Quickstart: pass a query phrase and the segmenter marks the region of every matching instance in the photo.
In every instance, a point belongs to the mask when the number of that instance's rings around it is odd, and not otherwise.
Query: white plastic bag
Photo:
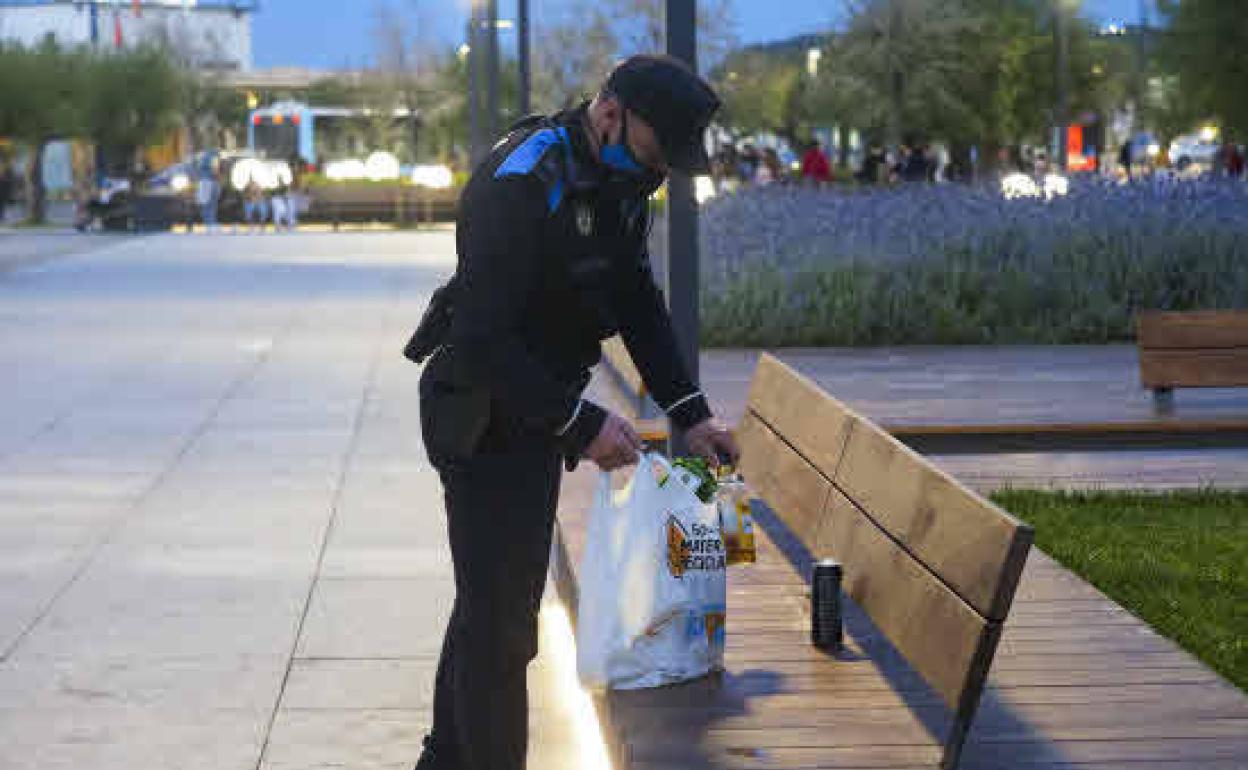
[[[636,689],[661,686],[699,677],[723,666],[726,591],[724,546],[715,505],[702,503],[693,492],[700,483],[690,472],[674,468],[660,455],[646,454],[625,489],[612,491],[610,474],[602,473],[590,520],[588,538],[581,565],[577,644],[578,670],[582,683],[591,688]]]

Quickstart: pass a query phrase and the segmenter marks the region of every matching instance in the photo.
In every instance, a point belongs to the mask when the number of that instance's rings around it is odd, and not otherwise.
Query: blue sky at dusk
[[[298,66],[322,69],[365,66],[375,49],[376,8],[383,0],[261,0],[261,9],[254,19],[254,59],[257,67]],[[749,44],[820,30],[830,26],[841,3],[836,0],[731,0],[735,9],[740,39]],[[460,43],[469,0],[387,0],[390,6],[403,11],[414,26],[418,18],[427,21],[432,37],[447,44]],[[1085,12],[1092,17],[1107,20],[1137,19],[1141,0],[1084,0]],[[568,12],[579,0],[529,0],[535,25],[541,25],[543,12]],[[500,16],[509,17],[514,7],[513,0],[499,0]]]

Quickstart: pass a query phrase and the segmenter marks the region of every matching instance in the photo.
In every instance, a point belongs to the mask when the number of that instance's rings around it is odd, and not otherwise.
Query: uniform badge
[[[582,204],[577,206],[576,211],[576,223],[579,234],[586,237],[592,234],[594,225],[594,216],[592,208],[588,205]]]

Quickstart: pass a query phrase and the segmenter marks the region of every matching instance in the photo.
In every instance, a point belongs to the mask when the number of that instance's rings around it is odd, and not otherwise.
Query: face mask
[[[610,168],[628,175],[638,177],[645,175],[647,171],[637,160],[633,154],[627,142],[627,112],[624,111],[619,143],[607,143],[604,138],[601,148],[600,156],[603,163]]]

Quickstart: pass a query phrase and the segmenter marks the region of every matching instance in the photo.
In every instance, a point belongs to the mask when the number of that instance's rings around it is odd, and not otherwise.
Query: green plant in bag
[[[677,457],[672,462],[673,467],[683,468],[696,476],[700,482],[699,486],[695,493],[702,502],[709,503],[713,501],[718,487],[718,482],[714,473],[704,459],[699,457]]]

